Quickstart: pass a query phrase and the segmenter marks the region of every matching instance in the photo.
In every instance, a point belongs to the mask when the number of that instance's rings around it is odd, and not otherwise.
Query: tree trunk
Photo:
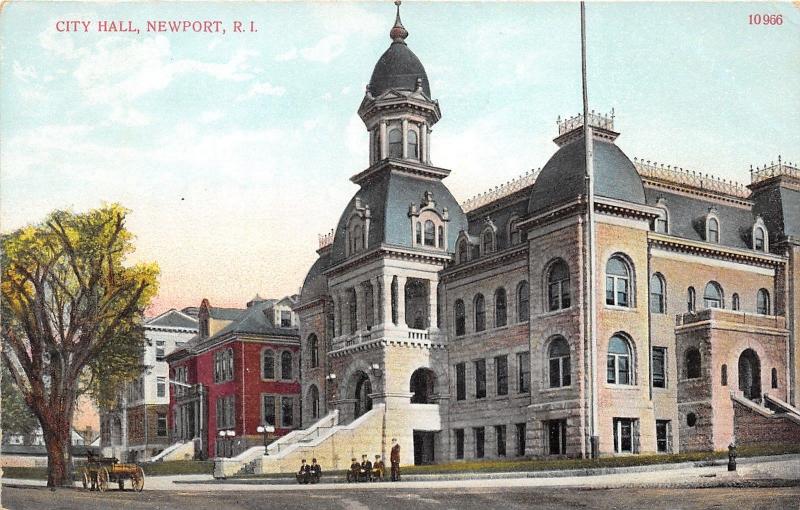
[[[43,433],[48,456],[48,477],[47,486],[51,487],[72,486],[71,458],[70,447],[70,426],[68,421],[55,416],[54,423],[45,425],[43,422]]]

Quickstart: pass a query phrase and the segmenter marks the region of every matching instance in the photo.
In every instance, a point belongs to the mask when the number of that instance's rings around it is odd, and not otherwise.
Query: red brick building
[[[296,302],[295,295],[278,300],[256,297],[243,309],[213,307],[204,298],[198,312],[199,334],[184,346],[167,356],[170,367],[170,400],[169,427],[175,441],[194,440],[196,457],[232,456],[248,447],[263,444],[263,436],[256,431],[260,425],[269,424],[275,426],[275,438],[300,425],[300,355],[296,316],[291,308]],[[226,433],[221,440],[220,432]]]

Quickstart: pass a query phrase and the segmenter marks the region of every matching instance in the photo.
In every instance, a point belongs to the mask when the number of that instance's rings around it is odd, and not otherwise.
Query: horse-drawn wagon
[[[102,492],[107,490],[110,483],[116,482],[120,490],[124,490],[124,483],[126,479],[131,480],[131,485],[134,490],[138,492],[143,491],[145,475],[142,467],[136,464],[129,464],[119,463],[117,458],[111,457],[101,457],[90,453],[87,454],[87,464],[82,470],[82,481],[84,489],[98,490]]]

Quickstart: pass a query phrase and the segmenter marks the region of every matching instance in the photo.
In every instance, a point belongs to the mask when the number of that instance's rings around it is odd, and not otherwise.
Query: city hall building
[[[320,237],[319,257],[307,274],[297,306],[302,364],[302,428],[270,446],[269,455],[257,460],[263,471],[295,469],[301,457],[316,456],[327,469],[345,468],[353,455],[387,453],[392,437],[399,439],[404,464],[519,456],[587,456],[725,449],[734,439],[741,444],[800,441],[800,416],[796,407],[800,361],[797,353],[800,273],[800,170],[782,161],[752,171],[749,186],[629,157],[617,146],[613,115],[578,116],[559,121],[553,154],[543,168],[460,204],[444,183],[451,170],[435,166],[430,159],[434,125],[443,117],[423,65],[405,42],[408,35],[397,14],[389,48],[378,59],[358,111],[369,134],[369,165],[349,178],[359,188],[345,206],[330,235]],[[592,167],[591,194],[587,185],[587,160]]]

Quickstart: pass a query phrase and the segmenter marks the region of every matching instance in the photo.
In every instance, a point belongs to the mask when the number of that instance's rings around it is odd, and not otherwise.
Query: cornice
[[[438,180],[442,180],[450,174],[451,170],[420,163],[414,160],[393,158],[386,158],[378,161],[364,170],[352,176],[350,179],[353,183],[358,184],[379,173],[385,171],[396,172],[434,179]]]
[[[372,248],[368,251],[354,258],[347,259],[323,271],[323,275],[332,277],[376,259],[385,257],[397,259],[424,261],[432,263],[444,265],[452,260],[452,254],[448,252],[437,252],[426,250],[420,250],[381,243],[381,244]]]
[[[440,281],[451,281],[460,277],[464,277],[483,272],[505,262],[522,258],[527,260],[528,248],[527,242],[495,253],[490,256],[484,256],[466,263],[454,264],[440,272]]]
[[[446,349],[446,344],[442,343],[420,340],[415,340],[405,339],[401,340],[391,339],[378,339],[370,341],[351,345],[327,352],[327,355],[332,358],[341,358],[352,354],[356,352],[360,352],[379,349],[389,346],[396,347],[417,348],[434,350],[439,349]]]
[[[709,200],[726,204],[731,204],[749,209],[753,207],[754,201],[710,190],[702,190],[696,187],[671,181],[642,176],[640,175],[645,186],[656,189],[662,189],[668,191],[677,193],[685,196],[698,197]]]
[[[687,253],[725,260],[766,267],[777,267],[787,264],[788,257],[767,253],[763,253],[718,245],[699,241],[693,241],[655,232],[649,232],[648,241],[651,247],[657,247],[670,251]]]

